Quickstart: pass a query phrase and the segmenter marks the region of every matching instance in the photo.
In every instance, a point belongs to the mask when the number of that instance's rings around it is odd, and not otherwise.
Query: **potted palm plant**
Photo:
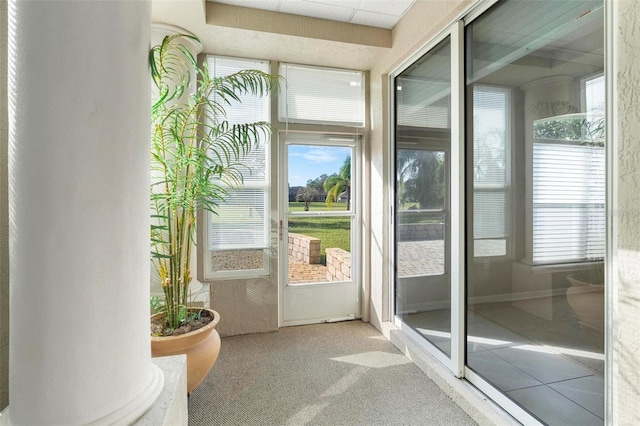
[[[157,100],[153,103],[151,113],[151,207],[152,215],[151,238],[151,252],[152,264],[160,278],[164,297],[151,305],[157,312],[152,317],[152,355],[157,356],[187,353],[188,392],[192,391],[205,377],[218,355],[220,340],[214,328],[219,319],[218,313],[210,309],[194,308],[189,303],[189,285],[192,279],[190,260],[195,244],[197,214],[207,211],[215,214],[218,206],[228,194],[227,188],[241,185],[243,177],[242,159],[255,145],[271,135],[271,125],[266,122],[232,124],[227,121],[225,109],[240,102],[243,95],[265,96],[278,87],[278,77],[256,70],[245,70],[223,77],[211,76],[206,64],[200,65],[184,44],[184,38],[198,39],[187,35],[166,36],[161,43],[150,50],[149,59],[152,80],[157,88]]]

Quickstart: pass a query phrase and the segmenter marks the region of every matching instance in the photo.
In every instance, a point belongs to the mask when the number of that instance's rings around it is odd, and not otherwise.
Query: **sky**
[[[345,158],[351,154],[351,148],[345,147],[322,146],[312,145],[289,145],[288,174],[288,181],[290,186],[306,186],[307,181],[318,177],[323,174],[330,175],[334,173],[338,173],[343,163]]]

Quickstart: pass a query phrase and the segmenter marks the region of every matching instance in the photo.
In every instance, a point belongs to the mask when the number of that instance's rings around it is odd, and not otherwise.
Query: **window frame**
[[[202,248],[199,252],[200,259],[204,258],[202,274],[205,280],[229,280],[262,277],[271,275],[271,264],[270,255],[272,248],[270,223],[271,219],[271,186],[272,182],[271,169],[271,146],[273,138],[273,133],[264,143],[264,168],[265,180],[260,182],[244,182],[239,189],[262,189],[264,194],[264,235],[266,247],[220,250],[210,250],[209,232],[211,224],[211,212],[203,212],[199,224],[202,230],[198,233],[201,237],[200,243]],[[238,251],[262,251],[262,268],[252,269],[222,270],[214,270],[212,256],[213,252]],[[211,58],[218,58],[250,63],[265,63],[263,71],[270,73],[272,68],[272,61],[254,58],[241,58],[223,55],[207,54],[202,60],[206,62]],[[266,109],[265,121],[272,122],[273,94],[264,97],[264,105]],[[241,69],[250,69],[254,68],[249,66]]]

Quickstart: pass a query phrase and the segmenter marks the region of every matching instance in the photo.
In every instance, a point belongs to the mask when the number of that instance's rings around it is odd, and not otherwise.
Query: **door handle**
[[[283,220],[280,220],[279,223],[279,238],[281,242],[283,239]]]

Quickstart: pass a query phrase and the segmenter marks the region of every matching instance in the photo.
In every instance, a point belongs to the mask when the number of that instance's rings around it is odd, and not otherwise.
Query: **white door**
[[[353,137],[295,134],[290,133],[281,138],[281,173],[283,185],[280,201],[280,325],[284,326],[336,321],[359,318],[361,314],[360,257],[359,170],[360,166],[358,140]]]

